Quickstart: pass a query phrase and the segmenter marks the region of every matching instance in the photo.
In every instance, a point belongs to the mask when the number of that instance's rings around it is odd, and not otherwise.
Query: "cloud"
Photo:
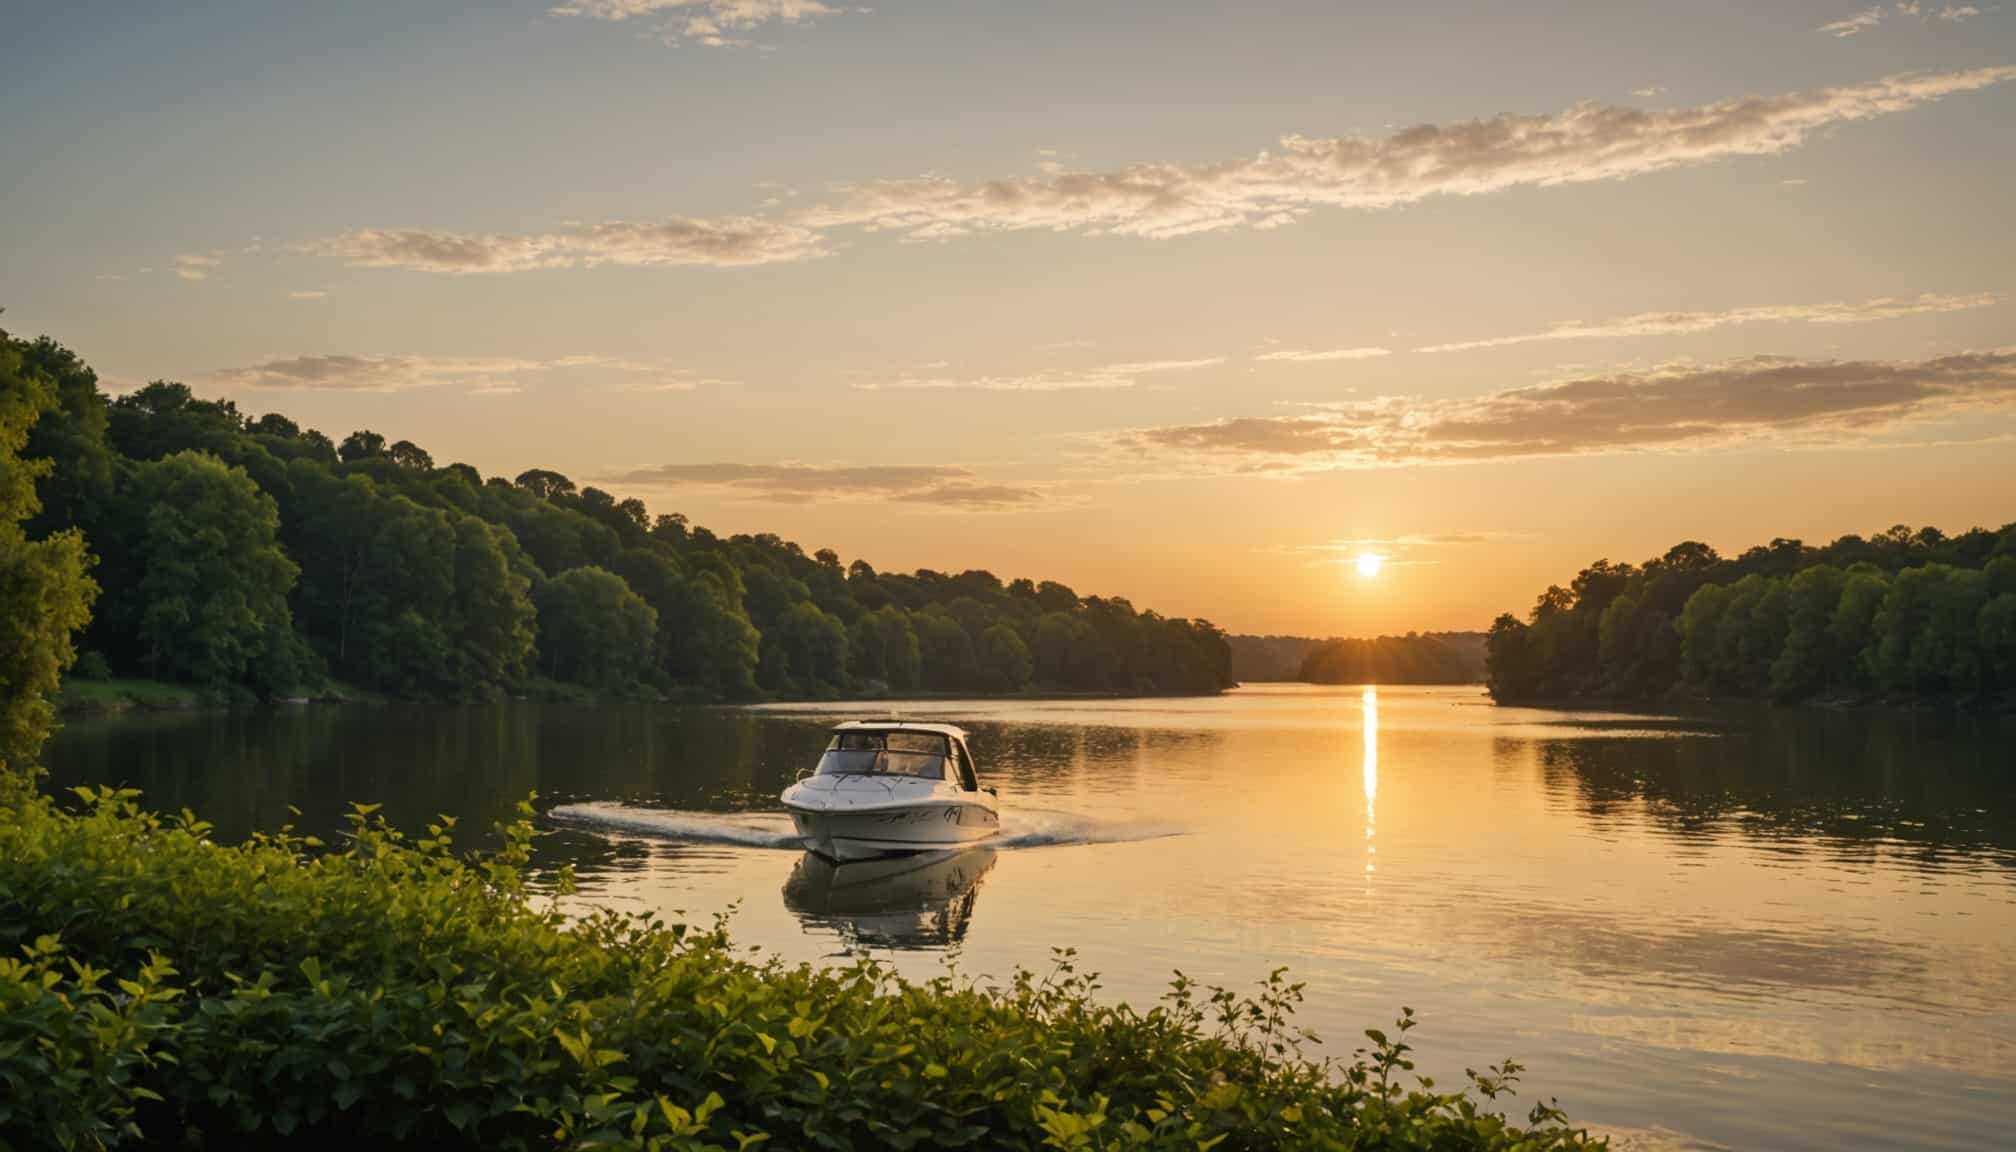
[[[1993,292],[1964,295],[1925,293],[1910,297],[1882,297],[1859,302],[1835,302],[1806,305],[1777,305],[1715,311],[1675,311],[1644,313],[1598,322],[1561,322],[1543,331],[1422,347],[1417,351],[1434,353],[1475,350],[1535,343],[1584,339],[1686,334],[1753,323],[1798,323],[1836,325],[1863,323],[1918,315],[1954,312],[1993,306],[1999,299]]]
[[[934,175],[844,187],[831,200],[786,218],[756,216],[572,223],[554,231],[523,234],[365,228],[310,242],[304,250],[337,256],[354,265],[448,273],[509,272],[608,265],[733,267],[795,262],[828,255],[831,232],[853,229],[919,241],[1027,230],[1163,238],[1214,231],[1281,228],[1320,208],[1368,210],[1396,207],[1442,196],[1479,196],[1510,189],[1611,181],[1736,157],[1782,155],[1831,127],[1883,117],[2016,78],[2016,65],[1953,72],[1900,74],[1863,84],[1664,110],[1585,103],[1551,115],[1507,115],[1465,122],[1419,125],[1385,137],[1283,137],[1277,150],[1208,164],[1147,163],[1107,170],[1069,170],[1046,160],[1039,175],[969,183]],[[690,5],[612,0],[576,5],[580,12],[616,19]]]
[[[204,281],[222,264],[222,259],[218,256],[206,254],[182,254],[176,256],[174,262],[177,276],[184,281]]]
[[[1935,18],[1950,23],[1958,23],[1982,14],[1981,10],[1970,5],[1947,4],[1935,13],[1928,15],[1922,3],[1913,1],[1892,3],[1897,16],[1925,19]],[[1879,4],[1863,10],[1849,17],[1821,26],[1819,32],[1839,38],[1847,38],[1878,26],[1886,15]]]
[[[1883,18],[1884,12],[1880,6],[1872,6],[1849,17],[1821,26],[1817,29],[1820,33],[1838,38],[1845,38],[1854,36],[1865,30],[1878,26]]]
[[[1202,166],[1150,163],[1103,171],[1072,171],[970,184],[939,175],[854,186],[835,202],[808,211],[801,222],[818,229],[855,227],[927,241],[982,232],[1039,230],[1154,237],[1284,225],[1317,208],[1378,209],[1441,196],[1476,196],[1518,187],[1542,187],[1621,179],[1733,157],[1782,155],[1828,127],[1881,117],[2016,78],[2016,65],[1937,74],[1902,74],[1858,85],[1660,110],[1584,103],[1557,114],[1420,125],[1383,138],[1286,136],[1279,150]]]
[[[829,500],[878,500],[970,511],[1003,511],[1028,508],[1044,503],[1044,494],[1034,486],[992,483],[963,468],[951,466],[882,465],[840,466],[797,464],[717,463],[671,464],[642,468],[604,478],[604,483],[649,489],[709,489],[728,496],[773,503],[800,504]]]
[[[866,379],[855,382],[850,387],[863,391],[905,390],[942,391],[1044,392],[1121,389],[1136,387],[1141,377],[1189,372],[1224,364],[1224,356],[1198,359],[1122,362],[1088,370],[1001,376],[958,377],[905,374],[892,380]]]
[[[312,300],[319,300],[327,298],[330,294],[325,290],[295,290],[288,293],[290,299],[307,301]]]
[[[210,378],[223,386],[266,391],[389,392],[456,384],[475,394],[504,394],[520,391],[525,380],[553,372],[590,368],[637,374],[663,373],[668,379],[663,386],[686,391],[698,383],[684,378],[684,371],[648,363],[596,356],[572,356],[548,359],[333,354],[272,358],[253,365],[214,372]]]
[[[796,25],[816,17],[835,15],[842,11],[815,0],[575,0],[549,9],[550,14],[620,22],[636,18],[657,17],[659,33],[669,42],[685,40],[711,47],[744,47],[751,41],[739,35],[771,24]]]
[[[1254,357],[1260,361],[1280,361],[1302,363],[1368,359],[1391,355],[1391,350],[1381,347],[1353,347],[1318,351],[1290,349],[1271,351]]]
[[[729,267],[781,263],[823,256],[821,237],[804,228],[755,217],[731,217],[713,220],[674,218],[655,223],[615,221],[579,226],[557,233],[514,235],[363,229],[311,243],[308,250],[339,256],[351,265],[463,274],[606,265],[645,266],[699,265]]]
[[[1694,451],[1766,441],[1825,446],[1860,445],[1912,422],[1983,410],[2016,411],[2016,348],[1906,362],[1810,360],[1762,357],[1713,365],[1678,365],[1511,388],[1473,398],[1431,401],[1390,398],[1333,405],[1322,412],[1132,429],[1110,438],[1113,445],[1134,456],[1210,462],[1215,471],[1270,473],[1649,451]]]

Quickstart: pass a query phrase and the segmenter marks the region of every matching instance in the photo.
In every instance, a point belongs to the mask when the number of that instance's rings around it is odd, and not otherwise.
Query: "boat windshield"
[[[938,780],[945,779],[945,764],[949,751],[947,738],[936,732],[844,732],[833,735],[818,765],[816,775],[886,775]]]

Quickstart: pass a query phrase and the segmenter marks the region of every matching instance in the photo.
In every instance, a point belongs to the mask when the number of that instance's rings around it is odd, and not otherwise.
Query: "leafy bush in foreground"
[[[0,795],[0,1145],[86,1147],[187,1142],[229,1147],[314,1146],[749,1148],[1224,1148],[1572,1149],[1594,1145],[1542,1105],[1523,1132],[1464,1096],[1404,1087],[1411,1017],[1348,1065],[1304,1061],[1291,1017],[1301,991],[1276,974],[1254,1000],[1176,980],[1161,1006],[1147,1012],[1099,1003],[1066,952],[1047,979],[1020,972],[1003,988],[945,978],[909,983],[864,960],[842,968],[790,967],[736,955],[723,934],[606,912],[572,920],[528,894],[523,872],[533,831],[525,822],[505,829],[502,853],[464,859],[452,853],[448,821],[409,841],[361,808],[341,852],[283,834],[231,848],[210,843],[193,815],[165,819],[140,811],[132,791],[86,791],[87,809],[75,815],[22,788]],[[1507,1089],[1516,1065],[1472,1078],[1487,1099]]]

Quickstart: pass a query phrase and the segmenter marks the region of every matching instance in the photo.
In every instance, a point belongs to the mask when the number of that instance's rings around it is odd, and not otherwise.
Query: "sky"
[[[886,569],[987,567],[1249,632],[1356,635],[1483,627],[1599,557],[1638,563],[1687,538],[1724,549],[1929,523],[1950,532],[2016,520],[2016,6],[1831,2],[1270,4],[1018,0],[455,0],[305,5],[21,1],[7,6],[10,56],[0,83],[0,327],[68,344],[117,392],[164,378],[341,436],[367,427],[494,475],[547,467],[726,533],[767,531]]]

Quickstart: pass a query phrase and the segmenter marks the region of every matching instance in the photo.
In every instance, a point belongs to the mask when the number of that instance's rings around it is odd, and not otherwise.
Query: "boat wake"
[[[1172,825],[1110,820],[1075,813],[1041,810],[1018,810],[1003,814],[1000,834],[986,843],[998,848],[1011,849],[1135,842],[1181,835],[1187,830]]]
[[[803,842],[784,813],[711,813],[639,807],[615,802],[599,801],[555,806],[546,814],[555,821],[601,832],[681,841],[788,850],[802,849]],[[981,843],[998,850],[1132,842],[1182,835],[1185,830],[1171,825],[1107,820],[1066,812],[1027,810],[1004,814],[1000,834]]]
[[[788,816],[782,813],[757,813],[735,814],[694,812],[639,807],[613,802],[600,801],[556,806],[546,814],[553,820],[599,831],[692,842],[717,843],[759,848],[800,849],[803,843]]]

